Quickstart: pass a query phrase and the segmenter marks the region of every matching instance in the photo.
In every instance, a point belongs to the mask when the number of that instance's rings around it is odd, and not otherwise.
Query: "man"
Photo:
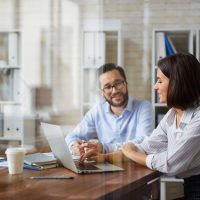
[[[72,154],[79,155],[85,152],[79,152],[84,150],[85,151],[91,148],[98,152],[105,152],[103,153],[113,152],[120,148],[123,144],[129,141],[133,141],[137,143],[141,143],[144,137],[150,134],[153,127],[152,118],[152,108],[149,102],[145,101],[136,100],[129,97],[125,72],[124,72],[123,68],[119,67],[111,63],[107,63],[109,64],[105,64],[98,69],[101,93],[104,98],[104,100],[97,104],[87,112],[83,119],[71,133],[66,136],[66,141],[68,145],[71,150]],[[98,138],[98,142],[91,141],[95,138]]]

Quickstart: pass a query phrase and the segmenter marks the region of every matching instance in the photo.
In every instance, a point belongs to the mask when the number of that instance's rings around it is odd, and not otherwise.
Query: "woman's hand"
[[[137,152],[137,150],[136,146],[132,143],[128,143],[126,144],[125,144],[120,148],[125,156],[129,158],[131,158],[131,155],[135,153],[133,152]]]
[[[142,153],[137,151],[137,147],[132,143],[128,143],[124,145],[121,148],[122,153],[128,158],[132,160],[133,161],[134,161],[139,164],[146,166],[146,157],[147,157],[145,153]]]

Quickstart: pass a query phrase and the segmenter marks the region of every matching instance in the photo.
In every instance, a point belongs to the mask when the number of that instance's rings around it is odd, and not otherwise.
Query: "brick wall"
[[[200,28],[200,1],[196,0],[130,0],[103,0],[99,1],[91,0],[85,0],[79,1],[77,0],[73,2],[79,3],[82,19],[100,18],[105,19],[120,19],[122,23],[122,28],[124,39],[124,66],[126,71],[129,87],[129,92],[132,97],[141,98],[151,101],[151,69],[152,37],[152,30],[155,28]]]

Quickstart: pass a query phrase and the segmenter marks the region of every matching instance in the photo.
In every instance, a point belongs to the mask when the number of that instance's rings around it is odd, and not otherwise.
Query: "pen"
[[[69,176],[33,176],[29,178],[33,179],[72,179],[75,177]]]

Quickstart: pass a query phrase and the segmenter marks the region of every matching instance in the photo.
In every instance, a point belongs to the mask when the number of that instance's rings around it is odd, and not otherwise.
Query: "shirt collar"
[[[130,111],[132,111],[134,106],[133,99],[129,97],[128,100],[127,107],[126,105],[125,110]]]
[[[184,111],[182,119],[181,118],[181,123],[183,123],[187,124],[191,121],[194,111],[195,113],[196,108],[191,108],[187,109],[186,111]]]
[[[195,113],[196,108],[189,108],[185,110],[181,119],[179,127],[182,128],[183,128],[191,121],[194,111]],[[175,117],[175,113],[174,109],[171,109],[170,115],[169,113],[167,120],[167,122],[170,126],[174,121]]]

